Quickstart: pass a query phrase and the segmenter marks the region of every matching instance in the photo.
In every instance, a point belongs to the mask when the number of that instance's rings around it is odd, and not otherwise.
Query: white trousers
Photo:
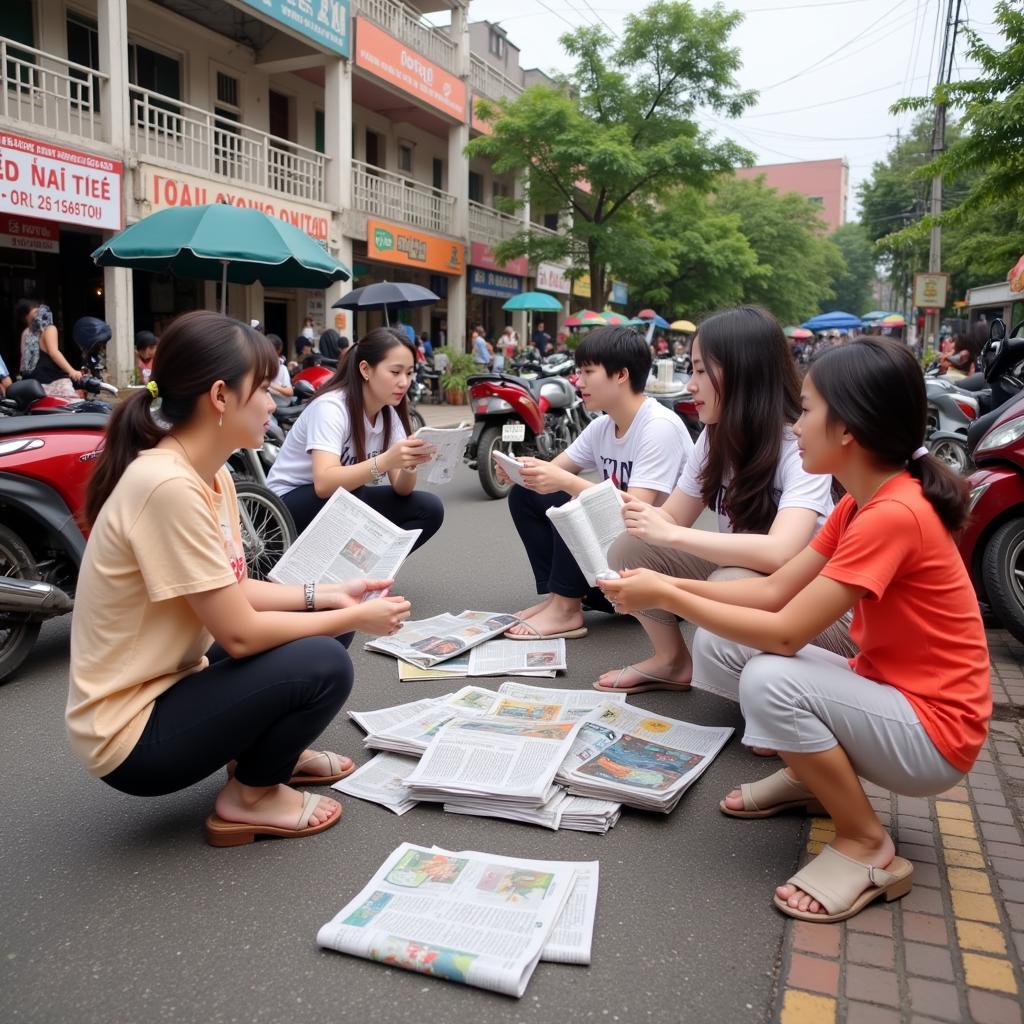
[[[936,748],[907,698],[896,688],[856,675],[843,657],[815,646],[807,646],[792,657],[767,654],[698,628],[692,647],[694,686],[739,702],[746,723],[743,744],[787,752],[815,754],[841,744],[859,776],[900,795],[925,796],[941,793],[955,785],[963,775]]]

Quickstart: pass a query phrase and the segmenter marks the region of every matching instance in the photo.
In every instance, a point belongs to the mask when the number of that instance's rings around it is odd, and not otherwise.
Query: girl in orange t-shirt
[[[791,916],[818,923],[846,919],[883,894],[890,901],[911,891],[913,865],[900,857],[864,793],[858,776],[903,795],[924,796],[947,791],[971,768],[986,737],[991,701],[987,646],[974,592],[951,535],[967,518],[967,482],[930,456],[923,446],[927,403],[919,367],[906,347],[879,337],[865,336],[829,350],[813,363],[801,388],[802,414],[794,428],[806,471],[834,475],[848,492],[812,543],[770,577],[730,582],[698,582],[638,569],[601,585],[620,612],[652,607],[668,609],[700,626],[693,646],[694,684],[739,701],[746,723],[744,744],[776,750],[787,766],[770,777],[732,791],[720,804],[723,813],[740,818],[763,818],[793,807],[832,816],[837,836],[813,861],[776,891],[775,906]],[[851,661],[807,643],[852,607],[854,614],[851,636],[861,650]],[[951,641],[944,625],[955,619],[965,625]]]

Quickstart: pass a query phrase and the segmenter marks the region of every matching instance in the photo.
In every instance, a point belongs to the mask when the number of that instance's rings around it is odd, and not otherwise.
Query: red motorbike
[[[518,377],[503,373],[490,373],[473,376],[468,379],[469,402],[474,414],[474,430],[463,457],[469,466],[476,469],[483,489],[492,498],[505,498],[512,487],[497,477],[492,453],[501,447],[512,457],[530,456],[548,460],[566,450],[592,419],[575,385],[575,368],[571,355],[555,361],[546,360],[536,378]]]

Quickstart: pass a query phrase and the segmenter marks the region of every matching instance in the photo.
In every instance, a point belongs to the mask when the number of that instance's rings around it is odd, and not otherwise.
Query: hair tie
[[[911,461],[916,461],[928,455],[929,451],[927,447],[921,446],[914,451],[911,457]]]
[[[150,393],[153,399],[159,398],[159,390],[155,380],[151,380],[146,384],[146,388]]]

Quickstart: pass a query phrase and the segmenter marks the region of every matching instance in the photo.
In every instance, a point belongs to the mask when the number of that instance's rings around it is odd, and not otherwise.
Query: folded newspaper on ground
[[[526,641],[512,640],[493,640],[474,648],[470,653],[468,675],[474,677],[509,675],[522,675],[554,677],[557,671],[566,671],[566,646],[563,638]]]
[[[329,583],[364,577],[375,579],[393,579],[422,531],[401,529],[343,488],[339,488],[271,570],[268,577],[277,584],[293,584],[310,582]]]
[[[405,622],[394,635],[377,638],[365,644],[366,649],[398,657],[420,667],[427,668],[464,653],[474,647],[503,633],[519,620],[512,614],[466,610],[459,615],[444,614],[423,620]]]
[[[405,781],[411,796],[416,799],[443,802],[465,796],[486,798],[490,806],[512,805],[537,808],[548,802],[558,792],[552,780],[570,749],[582,722],[550,721],[511,721],[506,717],[455,718],[443,725],[432,738],[419,763]]]
[[[537,808],[498,804],[490,797],[473,798],[468,796],[462,796],[444,803],[443,808],[446,812],[466,815],[497,818],[545,827],[554,830],[564,829],[605,834],[618,822],[621,812],[621,804],[616,802],[571,796],[560,786],[556,786],[556,792],[548,802]]]
[[[380,753],[351,775],[333,784],[332,789],[363,800],[380,804],[397,815],[401,815],[416,805],[417,801],[409,796],[404,780],[416,766],[416,759],[389,753]]]
[[[469,673],[469,652],[457,657],[449,659],[434,668],[422,668],[401,659],[396,659],[399,682],[455,679],[467,677]]]
[[[592,711],[606,703],[626,704],[626,694],[609,694],[593,690],[555,689],[508,681],[501,684],[498,692],[506,703],[497,703],[487,710],[487,714],[512,717],[527,717],[527,709],[532,719],[575,721],[584,717]]]
[[[422,464],[422,468],[430,465],[430,471],[426,478],[428,483],[441,484],[449,482],[453,477],[456,467],[461,464],[464,451],[472,433],[472,426],[462,422],[458,427],[444,428],[424,426],[417,430],[413,436],[422,439],[434,447],[434,454],[430,461]]]
[[[316,934],[320,946],[417,972],[521,998],[573,889],[577,873],[573,864],[508,858],[472,851],[455,853],[405,844],[394,850],[364,889]]]
[[[524,486],[524,479],[522,475],[523,463],[497,449],[492,450],[492,456],[497,464],[501,467],[512,483]]]
[[[595,586],[598,575],[610,571],[607,556],[610,545],[626,530],[622,514],[623,500],[620,492],[611,479],[581,491],[578,497],[561,506],[549,508],[546,514],[571,552],[590,586]]]
[[[707,768],[734,731],[728,727],[704,727],[652,714],[636,707],[610,703],[592,712],[585,718],[568,755],[557,773],[557,781],[569,787],[570,794],[619,801],[628,806],[667,813],[673,810],[685,791]]]

